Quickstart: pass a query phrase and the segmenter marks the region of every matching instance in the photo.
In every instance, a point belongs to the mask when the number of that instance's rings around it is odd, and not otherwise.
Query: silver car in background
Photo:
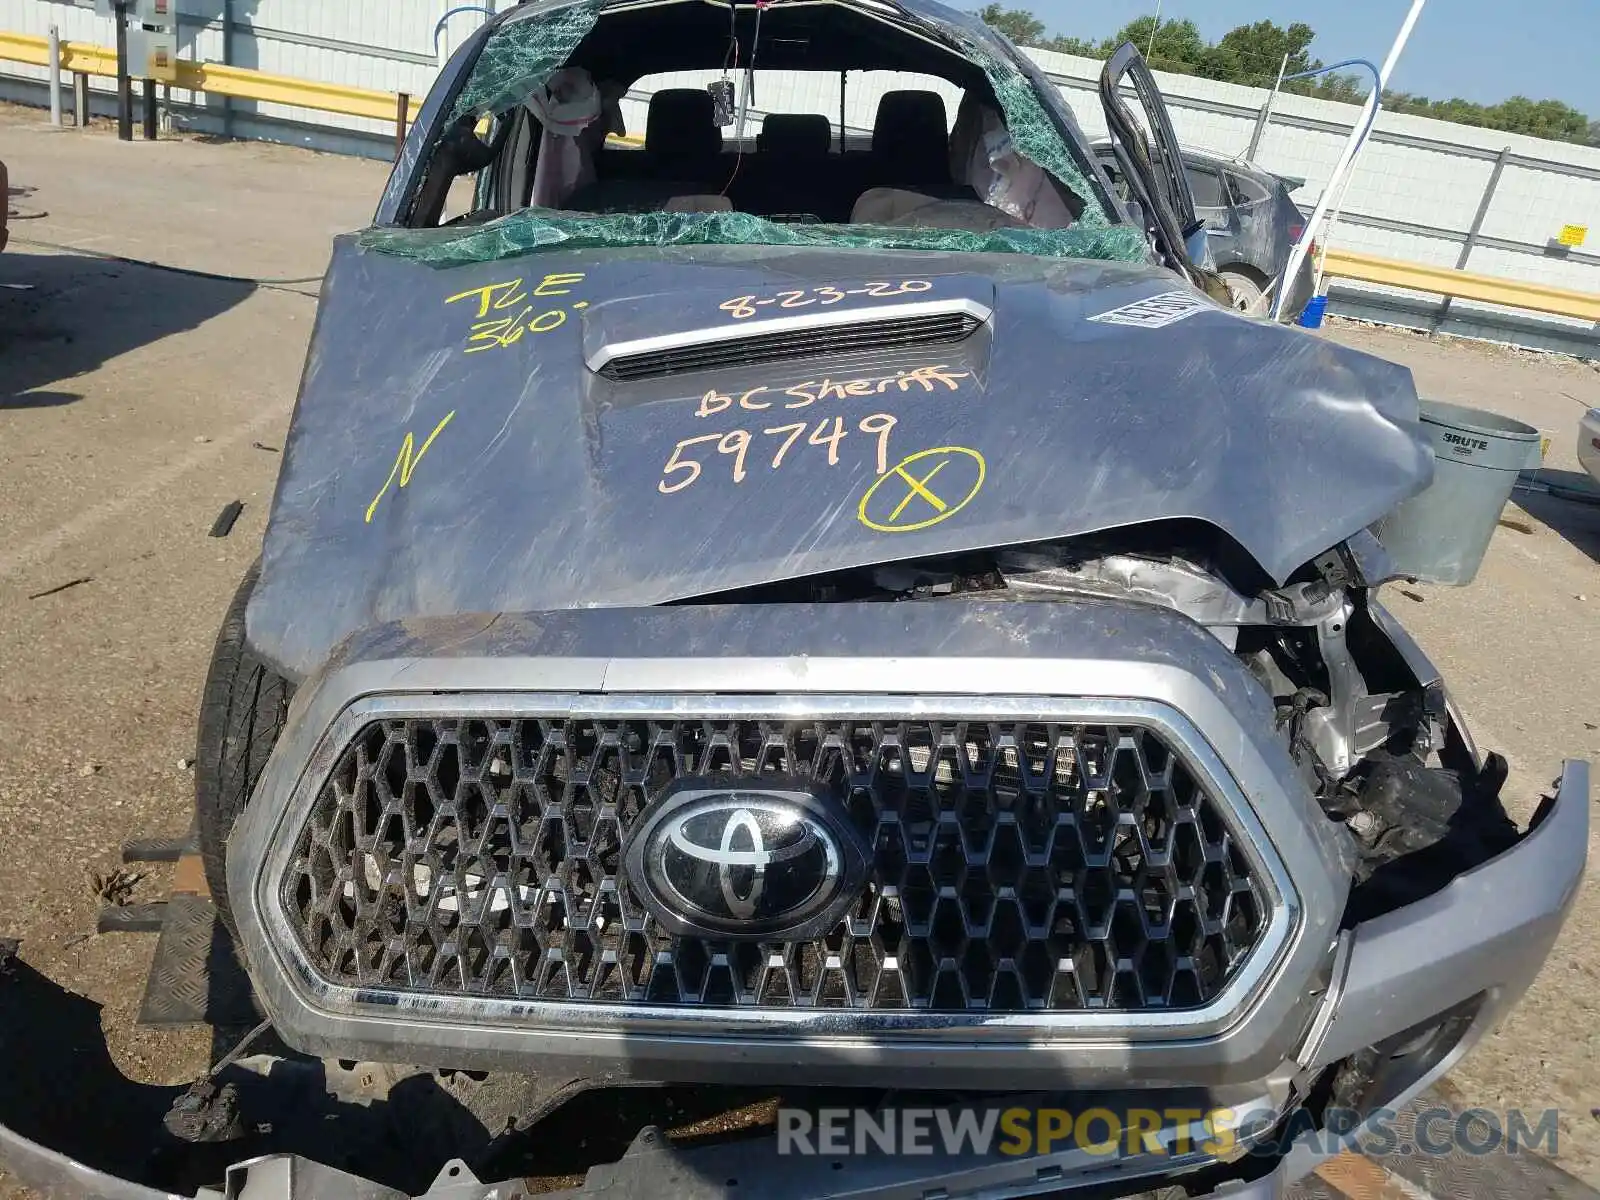
[[[1286,269],[1292,248],[1304,233],[1305,216],[1291,196],[1305,181],[1278,176],[1253,164],[1186,148],[1181,152],[1198,219],[1204,222],[1211,259],[1240,311],[1264,316],[1272,303],[1272,282]],[[1314,251],[1297,272],[1282,314],[1287,321],[1298,317],[1315,292]],[[1109,142],[1100,142],[1094,148],[1102,164],[1120,188],[1121,182]]]

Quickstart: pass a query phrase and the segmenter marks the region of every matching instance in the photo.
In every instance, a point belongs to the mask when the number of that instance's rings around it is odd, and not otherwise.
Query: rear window
[[[1223,208],[1227,206],[1220,174],[1214,170],[1190,165],[1186,170],[1194,202],[1197,208]]]
[[[1227,177],[1236,204],[1243,206],[1262,203],[1270,199],[1270,192],[1263,184],[1248,176],[1230,171]]]
[[[744,130],[745,149],[753,149],[766,115],[814,115],[828,119],[834,150],[840,147],[841,122],[846,150],[869,149],[876,114],[882,97],[890,92],[910,90],[932,92],[943,100],[946,134],[952,129],[961,98],[961,89],[937,76],[913,72],[870,70],[839,72],[756,69]],[[658,73],[642,77],[629,88],[621,103],[625,134],[614,143],[640,147],[646,127],[650,97],[659,91],[680,88],[704,90],[723,79],[731,82],[736,98],[744,87],[745,72],[710,69]],[[738,133],[735,124],[723,128],[724,146],[732,149]]]

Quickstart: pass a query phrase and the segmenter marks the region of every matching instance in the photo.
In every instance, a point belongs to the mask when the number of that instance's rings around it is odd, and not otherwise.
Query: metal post
[[[1370,118],[1374,121],[1382,101],[1382,93],[1424,9],[1426,0],[1412,0],[1411,8],[1379,72],[1378,81],[1351,131],[1341,156],[1311,216],[1307,221],[1300,240],[1292,249],[1282,277],[1286,280],[1295,279],[1321,229],[1321,225],[1336,195],[1342,192],[1352,173],[1356,159],[1365,142],[1364,131]],[[1280,319],[1288,287],[1279,289],[1271,311],[1274,320]],[[1327,235],[1331,237],[1331,223]]]
[[[846,100],[847,78],[847,71],[841,69],[840,76],[840,105],[839,114],[840,120],[839,147],[841,158],[847,151],[846,140],[846,128],[847,106]]]
[[[395,156],[398,161],[403,149],[406,137],[409,118],[410,94],[405,92],[400,92],[397,97],[395,124]]]
[[[222,9],[222,57],[224,65],[235,66],[235,20],[233,0],[223,0]],[[234,123],[235,107],[231,97],[222,97],[222,132],[224,137],[230,138],[234,137]]]
[[[77,128],[81,130],[87,128],[90,120],[90,102],[89,75],[84,72],[74,72],[74,111]]]
[[[115,6],[118,100],[118,140],[132,141],[132,91],[128,60],[129,56],[126,15],[126,6],[123,0],[119,0]]]
[[[1472,252],[1477,243],[1502,177],[1508,158],[1513,152],[1512,147],[1506,145],[1499,153],[1483,193],[1477,210],[1458,258],[1455,269],[1462,272],[1466,269]],[[1436,332],[1449,317],[1454,297],[1446,297],[1435,319],[1434,327]]]
[[[1285,53],[1278,77],[1272,90],[1260,111],[1245,158],[1247,162],[1254,163],[1261,142],[1270,122],[1276,98],[1283,84],[1290,55]]]
[[[60,128],[63,124],[62,108],[60,90],[61,52],[59,29],[56,25],[51,25],[48,30],[48,64],[50,119],[51,125]]]
[[[158,114],[155,81],[146,77],[143,81],[143,136],[145,140],[158,140],[157,119]]]

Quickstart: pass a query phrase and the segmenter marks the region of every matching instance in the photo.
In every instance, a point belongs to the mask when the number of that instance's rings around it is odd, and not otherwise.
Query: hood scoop
[[[732,297],[688,295],[637,298],[600,305],[586,318],[585,355],[589,370],[609,380],[627,382],[806,358],[960,343],[992,318],[993,284],[964,277],[947,277],[934,280],[860,281],[774,292],[770,295]]]

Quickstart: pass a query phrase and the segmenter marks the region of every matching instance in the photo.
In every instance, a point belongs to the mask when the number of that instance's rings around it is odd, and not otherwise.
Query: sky
[[[1492,104],[1516,94],[1562,100],[1600,120],[1600,0],[1430,0],[1390,82],[1392,88],[1437,99],[1459,98]],[[1283,26],[1302,21],[1318,32],[1310,53],[1327,64],[1358,56],[1381,64],[1411,5],[1405,0],[1162,0],[1162,19],[1192,19],[1209,42],[1238,25],[1268,18]],[[1031,9],[1052,33],[1097,39],[1111,35],[1133,18],[1154,12],[1155,0],[1002,0],[1003,6]]]

